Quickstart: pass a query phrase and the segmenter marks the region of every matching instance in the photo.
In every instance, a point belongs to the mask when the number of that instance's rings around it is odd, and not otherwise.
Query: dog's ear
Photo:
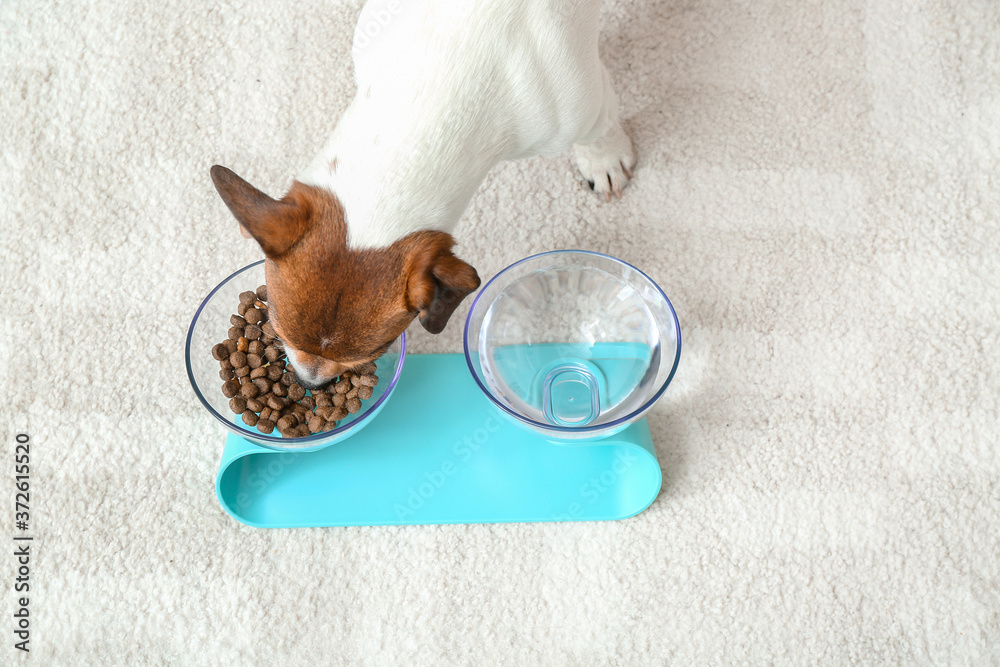
[[[259,244],[267,257],[273,259],[282,255],[304,235],[310,224],[310,213],[307,201],[300,198],[287,198],[278,201],[258,190],[231,170],[216,164],[211,170],[212,179],[221,197],[239,223],[244,236],[253,237]]]
[[[475,269],[470,265],[454,256],[450,249],[456,243],[450,234],[434,231],[420,231],[409,235],[397,243],[401,244],[407,259],[407,271],[406,294],[410,310],[417,312],[421,323],[428,332],[436,334],[443,330],[453,312],[464,298],[479,287],[480,279]]]

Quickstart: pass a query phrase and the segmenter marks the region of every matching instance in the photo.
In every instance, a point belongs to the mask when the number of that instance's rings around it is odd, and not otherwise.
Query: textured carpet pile
[[[249,529],[222,512],[213,482],[226,434],[198,404],[184,373],[184,335],[198,303],[217,282],[261,253],[242,237],[208,179],[211,164],[226,164],[271,195],[281,195],[321,146],[354,92],[349,51],[360,2],[7,2],[0,3],[0,278],[4,370],[1,539],[0,665],[25,660],[14,644],[14,436],[31,435],[30,659],[52,665],[369,663],[391,665],[1000,664],[1000,5],[992,0],[831,2],[611,1],[605,5],[601,47],[639,156],[637,176],[621,201],[606,205],[582,186],[569,156],[504,164],[488,175],[457,230],[458,252],[488,278],[518,258],[549,249],[586,248],[621,257],[657,279],[677,309],[685,341],[679,371],[649,419],[663,472],[663,491],[646,512],[621,522],[282,530]],[[411,352],[459,352],[467,302],[440,337],[412,327]]]

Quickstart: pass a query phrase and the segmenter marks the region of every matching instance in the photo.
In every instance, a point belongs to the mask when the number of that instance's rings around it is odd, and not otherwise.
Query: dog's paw
[[[631,141],[620,126],[617,124],[601,138],[588,144],[574,144],[574,152],[577,166],[587,181],[591,189],[604,197],[605,201],[610,201],[613,195],[620,199],[622,195],[622,190],[633,176],[636,159]]]

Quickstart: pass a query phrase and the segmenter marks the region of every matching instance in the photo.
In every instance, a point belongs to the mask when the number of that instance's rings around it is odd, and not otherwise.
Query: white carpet
[[[211,164],[226,164],[269,193],[280,195],[325,139],[353,92],[349,46],[359,2],[7,2],[0,3],[0,276],[6,389],[1,479],[5,554],[14,550],[14,432],[31,436],[31,659],[45,665],[546,664],[1000,664],[1000,5],[992,0],[791,2],[624,1],[607,4],[602,49],[639,155],[638,175],[622,202],[605,205],[579,184],[569,156],[503,165],[485,181],[459,228],[460,253],[487,279],[510,262],[539,251],[573,246],[611,253],[647,271],[673,299],[685,343],[677,377],[649,418],[663,470],[663,489],[649,510],[625,522],[258,531],[236,523],[218,507],[213,484],[225,434],[196,401],[183,370],[183,336],[199,300],[224,276],[261,256],[240,234],[208,178]],[[15,561],[0,557],[0,665],[23,659],[13,647]],[[412,351],[460,351],[465,306],[439,338],[412,328]]]

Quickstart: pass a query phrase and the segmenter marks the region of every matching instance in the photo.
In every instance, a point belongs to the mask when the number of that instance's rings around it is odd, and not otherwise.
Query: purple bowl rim
[[[367,409],[361,419],[354,420],[349,424],[324,432],[301,438],[288,439],[260,433],[243,436],[239,433],[246,430],[238,427],[234,422],[227,420],[209,403],[200,390],[191,366],[191,346],[194,327],[207,304],[220,289],[236,276],[257,266],[264,263],[263,259],[235,271],[213,288],[198,306],[187,333],[185,347],[185,363],[189,381],[198,399],[207,410],[231,432],[238,437],[242,437],[251,443],[284,451],[307,451],[318,446],[324,446],[328,443],[319,441],[331,439],[338,434],[346,432],[362,421],[367,420],[376,409],[389,397],[399,378],[405,361],[406,351],[406,335],[405,330],[400,336],[400,359],[388,387],[376,403]],[[298,443],[294,446],[278,444],[278,443]],[[277,443],[276,447],[262,442]],[[310,447],[308,443],[317,443]]]
[[[576,249],[565,249],[542,252],[521,259],[509,265],[497,273],[479,290],[467,314],[463,335],[463,345],[467,364],[473,378],[484,394],[499,408],[522,423],[549,431],[571,433],[593,433],[610,429],[634,419],[646,412],[660,397],[672,381],[679,364],[682,342],[679,321],[672,303],[657,283],[644,272],[633,265],[618,258],[600,252]],[[580,254],[601,257],[625,266],[635,271],[646,279],[660,294],[664,300],[673,319],[677,336],[677,348],[672,368],[662,385],[650,399],[634,411],[613,421],[596,425],[580,427],[565,427],[535,421],[516,412],[499,402],[481,380],[472,362],[469,349],[469,330],[471,318],[481,298],[493,282],[507,272],[520,264],[546,256],[562,254]]]

